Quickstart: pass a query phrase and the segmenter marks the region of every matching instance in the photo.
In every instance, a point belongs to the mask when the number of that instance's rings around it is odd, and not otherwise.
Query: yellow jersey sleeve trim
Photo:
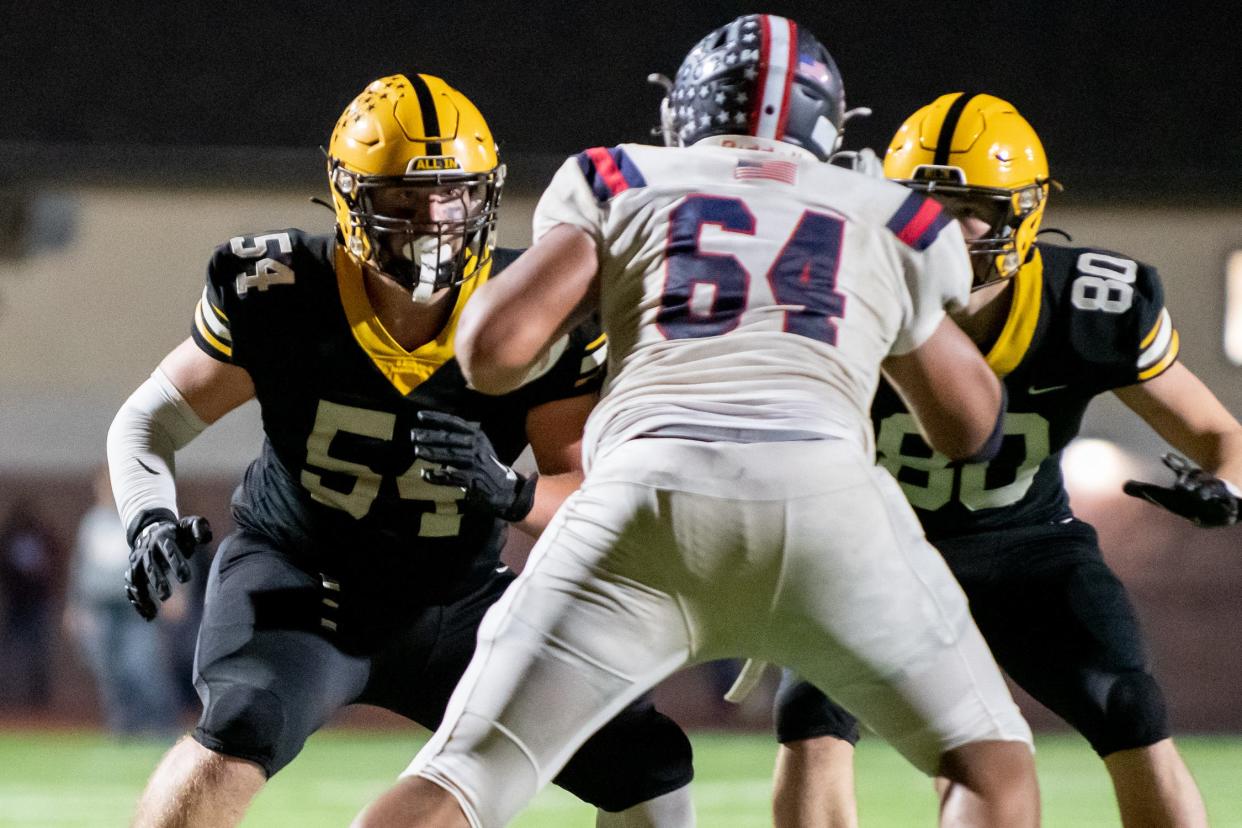
[[[585,346],[585,351],[589,352],[594,350],[605,343],[608,335],[601,333],[598,337]]]
[[[1042,293],[1042,256],[1037,249],[1033,258],[1023,266],[1014,278],[1014,293],[1009,315],[999,337],[986,356],[987,363],[998,376],[1004,377],[1018,366],[1030,347],[1041,311]]]
[[[195,321],[195,325],[199,334],[206,343],[222,355],[231,360],[232,354],[232,347],[219,339],[212,333],[204,319],[202,301],[196,306]]]
[[[1177,331],[1173,330],[1169,347],[1164,356],[1157,362],[1149,368],[1138,373],[1138,381],[1146,381],[1155,377],[1162,373],[1171,366],[1178,356],[1180,345],[1180,339]]]
[[[226,325],[228,325],[229,320],[226,314],[211,301],[205,287],[203,297],[204,301],[218,319]]]
[[[1160,331],[1167,316],[1167,311],[1162,311],[1152,328],[1143,338],[1140,343],[1140,349],[1146,349],[1153,342]]]
[[[592,350],[589,345],[586,353],[580,362],[578,373],[579,377],[574,386],[582,385],[596,376],[605,366],[608,353],[606,344]],[[603,342],[603,336],[592,344]]]
[[[1145,371],[1160,362],[1173,346],[1173,338],[1176,331],[1171,321],[1167,308],[1163,308],[1160,313],[1156,329],[1157,337],[1141,349],[1137,361],[1137,368],[1140,372]]]

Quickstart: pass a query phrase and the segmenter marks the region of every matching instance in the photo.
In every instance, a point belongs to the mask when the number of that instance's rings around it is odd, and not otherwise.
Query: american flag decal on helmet
[[[757,160],[739,159],[733,173],[735,179],[744,180],[768,179],[792,185],[796,183],[798,168],[797,162],[779,160]]]

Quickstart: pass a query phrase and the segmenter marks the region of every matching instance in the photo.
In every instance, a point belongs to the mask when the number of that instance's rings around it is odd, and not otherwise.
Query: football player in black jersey
[[[962,223],[977,275],[971,302],[956,320],[979,345],[1009,392],[1004,441],[998,457],[983,465],[955,465],[926,445],[897,395],[882,383],[872,410],[879,461],[896,476],[921,521],[967,593],[974,617],[1000,664],[1019,685],[1081,732],[1108,767],[1125,826],[1205,826],[1202,797],[1170,738],[1162,693],[1148,667],[1138,623],[1124,588],[1101,558],[1095,530],[1072,515],[1060,470],[1060,453],[1077,432],[1090,399],[1111,390],[1170,443],[1208,471],[1182,475],[1175,490],[1146,487],[1137,492],[1202,524],[1236,520],[1238,492],[1223,481],[1242,481],[1242,428],[1192,372],[1177,361],[1179,342],[1154,268],[1113,252],[1035,242],[1051,182],[1042,145],[1034,131],[1009,103],[989,95],[952,93],[915,112],[898,130],[885,157],[884,174],[943,202]],[[777,698],[778,759],[774,816],[780,826],[855,826],[851,759],[858,732],[855,720],[808,684],[786,674]],[[972,825],[972,803],[963,790],[940,784],[946,821]]]
[[[174,349],[120,410],[109,434],[109,464],[132,549],[127,591],[138,612],[150,619],[170,593],[170,577],[188,579],[187,556],[211,539],[203,517],[177,517],[173,453],[210,424],[251,398],[259,401],[266,440],[233,498],[236,531],[224,540],[212,564],[193,677],[204,708],[197,728],[163,757],[139,803],[138,826],[220,826],[236,824],[266,779],[286,765],[334,712],[354,701],[384,706],[434,730],[475,646],[475,628],[514,576],[498,561],[508,522],[537,533],[580,479],[580,431],[600,386],[604,345],[596,327],[572,330],[513,393],[486,397],[468,386],[454,357],[454,334],[461,309],[474,291],[517,255],[494,247],[496,211],[504,175],[489,128],[471,101],[437,77],[409,73],[373,81],[344,111],[329,141],[328,173],[336,219],[335,235],[314,236],[292,229],[234,238],[214,252],[190,338]],[[643,700],[624,711],[578,753],[557,782],[599,808],[599,825],[690,825],[690,745],[678,727]],[[509,467],[529,443],[542,476],[523,477]]]

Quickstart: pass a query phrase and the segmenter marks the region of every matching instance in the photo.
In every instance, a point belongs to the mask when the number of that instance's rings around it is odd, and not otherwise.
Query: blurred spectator
[[[0,678],[7,692],[2,694],[7,701],[28,708],[46,708],[50,698],[51,625],[54,594],[54,562],[58,559],[55,537],[38,515],[32,503],[20,498],[12,507],[0,533],[0,603],[3,607],[0,631]]]
[[[117,735],[132,735],[142,732],[171,732],[176,728],[179,708],[163,626],[175,620],[180,605],[177,598],[167,603],[158,622],[146,623],[129,604],[123,587],[129,549],[114,502],[106,468],[100,469],[95,480],[96,501],[80,522],[71,568],[65,626],[80,646],[95,679],[109,730]]]

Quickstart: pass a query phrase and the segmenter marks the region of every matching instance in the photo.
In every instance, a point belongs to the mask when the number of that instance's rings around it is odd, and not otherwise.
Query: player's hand
[[[129,564],[125,579],[127,597],[138,613],[149,622],[156,617],[160,603],[169,599],[172,591],[168,576],[170,571],[179,583],[186,583],[192,575],[188,560],[196,550],[210,542],[213,536],[206,517],[188,516],[179,519],[168,509],[152,509],[143,512],[132,523],[128,531],[130,547]]]
[[[1227,482],[1205,472],[1178,455],[1170,453],[1164,455],[1163,462],[1178,476],[1171,487],[1133,480],[1125,482],[1123,490],[1126,494],[1143,499],[1182,517],[1201,527],[1216,527],[1233,525],[1239,518],[1239,499]]]
[[[529,513],[534,504],[535,476],[527,478],[499,460],[491,443],[478,424],[442,412],[422,411],[416,416],[420,425],[410,431],[416,457],[444,468],[424,469],[421,476],[430,483],[463,488],[467,506],[510,522],[519,521]]]

